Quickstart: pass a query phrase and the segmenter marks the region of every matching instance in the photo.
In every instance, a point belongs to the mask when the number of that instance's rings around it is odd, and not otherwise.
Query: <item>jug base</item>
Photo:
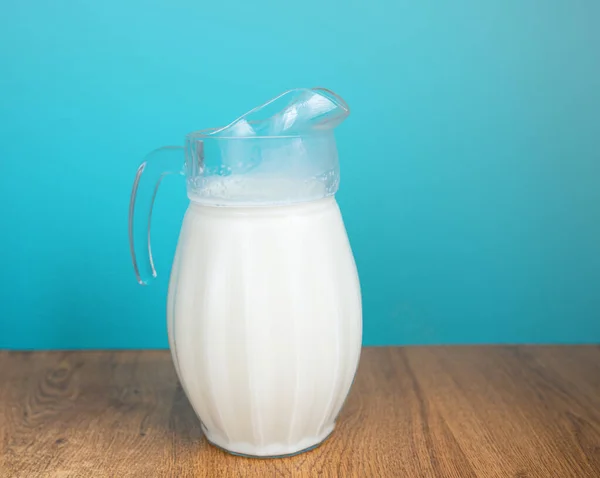
[[[306,439],[301,442],[297,448],[292,445],[284,444],[271,445],[262,449],[246,443],[240,444],[226,444],[222,441],[214,438],[202,423],[201,427],[208,442],[212,445],[232,455],[241,457],[262,459],[279,458],[285,458],[301,454],[317,448],[330,437],[334,429],[334,424],[330,427],[321,435],[312,439]]]

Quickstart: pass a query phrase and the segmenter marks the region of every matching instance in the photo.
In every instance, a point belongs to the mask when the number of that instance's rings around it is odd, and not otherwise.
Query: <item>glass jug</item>
[[[184,218],[170,278],[167,306],[169,344],[177,375],[209,442],[232,453],[262,457],[294,454],[316,447],[331,433],[355,375],[361,348],[362,320],[360,288],[356,267],[335,195],[339,184],[338,156],[333,131],[350,113],[346,103],[331,91],[319,88],[291,90],[246,114],[227,126],[187,134],[185,147],[165,147],[150,154],[139,167],[133,187],[129,215],[130,248],[137,280],[143,285],[156,276],[150,241],[151,212],[161,178],[170,173],[186,175],[190,203]]]

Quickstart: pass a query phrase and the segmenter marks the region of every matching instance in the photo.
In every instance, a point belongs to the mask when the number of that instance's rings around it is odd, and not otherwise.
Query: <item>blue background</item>
[[[183,180],[169,177],[158,199],[154,236],[160,278],[148,288],[137,286],[130,263],[127,238],[128,197],[136,168],[145,152],[163,144],[181,144],[187,131],[220,125],[289,87],[320,85],[332,88],[349,102],[354,114],[337,130],[343,179],[339,197],[362,280],[364,300],[364,340],[366,344],[505,342],[600,342],[600,2],[591,0],[409,2],[404,0],[270,2],[266,1],[116,0],[4,0],[0,7],[0,347],[35,348],[166,347],[164,312],[168,272],[186,202]]]

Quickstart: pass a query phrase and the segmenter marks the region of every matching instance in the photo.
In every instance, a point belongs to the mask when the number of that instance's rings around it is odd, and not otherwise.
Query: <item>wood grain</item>
[[[600,346],[572,347],[451,347],[365,348],[355,383],[333,436],[318,449],[289,459],[262,460],[233,457],[205,443],[198,421],[178,383],[167,351],[36,353],[0,352],[0,477],[276,477],[516,477],[523,478],[600,477]]]

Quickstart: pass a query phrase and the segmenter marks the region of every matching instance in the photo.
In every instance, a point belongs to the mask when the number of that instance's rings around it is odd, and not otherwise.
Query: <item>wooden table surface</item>
[[[600,346],[554,347],[421,347],[364,349],[356,381],[333,435],[318,449],[292,458],[261,460],[230,456],[205,442],[197,419],[178,384],[168,351],[0,353],[0,478],[25,477],[275,477],[521,477],[600,477]]]

